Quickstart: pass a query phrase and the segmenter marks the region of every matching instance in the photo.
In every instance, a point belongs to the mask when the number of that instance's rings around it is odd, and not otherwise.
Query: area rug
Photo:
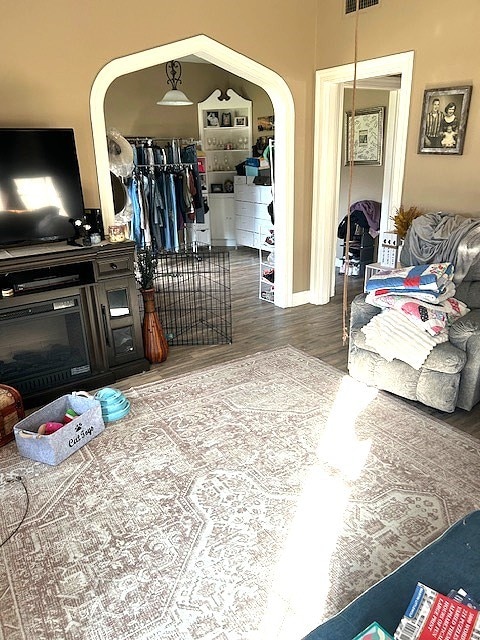
[[[8,640],[86,639],[91,640],[297,640],[443,532],[451,524],[480,505],[480,443],[387,394],[375,392],[315,358],[287,346],[127,391],[132,412],[55,468],[18,457],[14,442],[0,449],[0,543],[14,531],[24,514],[26,494],[18,477],[22,477],[29,495],[28,515],[16,533],[0,549],[0,638]]]

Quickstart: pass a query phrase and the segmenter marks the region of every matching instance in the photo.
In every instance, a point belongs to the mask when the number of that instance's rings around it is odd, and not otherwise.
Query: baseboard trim
[[[306,291],[298,292],[297,293],[293,293],[292,298],[292,305],[293,307],[311,303],[310,296],[311,295],[309,290]]]

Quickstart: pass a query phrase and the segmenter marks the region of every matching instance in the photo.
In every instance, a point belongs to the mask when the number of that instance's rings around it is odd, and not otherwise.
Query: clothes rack
[[[126,138],[134,150],[134,171],[126,184],[132,207],[132,213],[129,223],[129,235],[141,249],[149,244],[159,251],[178,251],[180,246],[185,240],[187,228],[192,231],[192,235],[196,238],[196,223],[203,223],[205,219],[205,207],[202,192],[196,152],[196,145],[188,140],[188,144],[181,146],[182,138],[162,138],[146,136],[130,136]],[[163,146],[154,143],[165,142]]]

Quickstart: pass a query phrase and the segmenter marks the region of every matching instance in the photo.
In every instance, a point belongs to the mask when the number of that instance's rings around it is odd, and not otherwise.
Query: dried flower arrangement
[[[154,285],[154,280],[156,272],[157,262],[157,258],[151,247],[147,246],[143,249],[138,249],[136,256],[136,267],[135,272],[136,278],[142,290],[152,289]]]
[[[405,208],[402,204],[397,210],[394,219],[394,225],[395,231],[401,239],[404,239],[408,230],[414,219],[424,214],[424,211],[415,206],[410,206],[409,208]]]

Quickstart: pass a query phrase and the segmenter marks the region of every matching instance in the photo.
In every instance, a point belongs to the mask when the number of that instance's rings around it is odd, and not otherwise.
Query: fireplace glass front
[[[0,380],[16,388],[23,394],[49,389],[89,376],[91,370],[81,306],[81,299],[78,294],[66,297],[8,309],[0,311]]]

